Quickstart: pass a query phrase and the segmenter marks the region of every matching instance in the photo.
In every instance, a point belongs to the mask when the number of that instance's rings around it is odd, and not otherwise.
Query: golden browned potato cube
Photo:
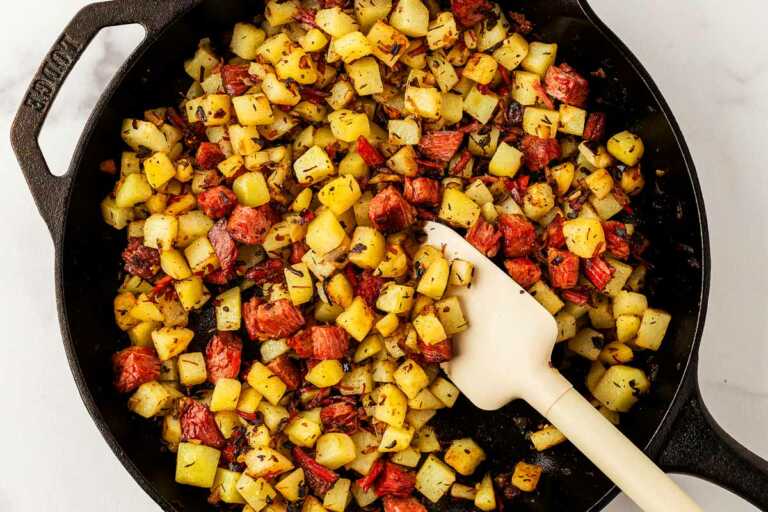
[[[334,165],[326,152],[322,147],[315,145],[308,150],[300,157],[294,161],[293,168],[298,182],[307,185],[320,182],[321,180],[334,173]]]
[[[613,190],[614,184],[613,179],[610,174],[606,169],[597,169],[584,179],[584,182],[597,199],[602,199],[608,195]]]
[[[431,50],[437,50],[446,47],[450,47],[458,40],[459,32],[453,14],[446,11],[440,13],[429,25],[426,37],[427,44]]]
[[[512,98],[523,106],[535,105],[538,99],[538,89],[541,87],[539,75],[525,71],[516,70],[514,73],[514,83],[512,89]]]
[[[406,87],[404,100],[405,110],[410,113],[426,119],[439,119],[442,107],[442,95],[439,90],[433,87],[410,87]]]
[[[195,352],[193,353],[187,353],[179,355],[178,360],[178,368],[179,380],[181,384],[188,387],[204,383],[207,379],[207,371],[204,357],[201,352]]]
[[[592,258],[600,247],[605,247],[605,236],[600,219],[580,218],[565,221],[563,227],[563,232],[566,242],[569,251],[583,258]]]
[[[408,359],[400,365],[395,372],[393,377],[396,384],[405,395],[410,399],[415,398],[419,392],[429,384],[429,378],[421,366],[411,359]]]
[[[619,291],[613,298],[613,313],[616,318],[622,315],[633,315],[637,317],[641,317],[648,307],[648,302],[646,296],[640,293],[628,291]]]
[[[586,111],[577,107],[564,104],[561,104],[559,108],[559,132],[582,137],[586,120]]]
[[[216,474],[211,490],[212,495],[216,495],[221,502],[231,504],[245,504],[246,502],[240,494],[236,487],[242,473],[232,471],[222,468],[218,468]]]
[[[475,441],[470,438],[456,439],[452,442],[445,455],[445,462],[453,468],[459,473],[466,476],[473,474],[478,465],[487,458],[484,451]]]
[[[247,474],[242,474],[238,480],[236,486],[237,491],[250,507],[257,511],[262,510],[267,504],[272,503],[277,494],[274,488],[263,478],[259,478],[255,479]]]
[[[408,448],[414,435],[414,429],[407,427],[396,427],[389,425],[383,433],[381,442],[378,447],[378,452],[399,452]]]
[[[184,280],[174,282],[174,287],[181,303],[185,310],[197,309],[203,306],[210,297],[210,294],[204,285],[201,276],[193,276]]]
[[[493,485],[490,474],[486,473],[480,483],[476,485],[476,492],[474,500],[475,507],[483,511],[488,512],[496,509],[496,500],[494,492]]]
[[[293,463],[288,458],[278,451],[267,446],[252,449],[245,455],[246,473],[251,476],[256,478],[266,476],[274,476],[293,469]]]
[[[370,133],[370,126],[368,116],[364,113],[357,113],[353,111],[345,109],[341,109],[333,112],[328,115],[328,120],[333,135],[338,139],[345,142],[354,142],[361,136],[368,137]]]
[[[530,464],[523,462],[518,462],[515,467],[511,481],[514,486],[525,492],[533,492],[537,486],[543,470],[541,466]]]
[[[640,326],[635,340],[634,345],[640,348],[652,350],[658,350],[663,340],[671,320],[671,314],[659,309],[648,308],[643,313]]]
[[[334,179],[328,182],[318,193],[318,200],[333,212],[336,216],[340,216],[357,202],[361,195],[361,191],[358,183],[354,177],[349,175],[345,175]]]
[[[407,398],[401,390],[393,384],[387,383],[377,389],[378,396],[374,411],[374,417],[378,420],[396,427],[402,427],[404,423],[408,404]]]
[[[134,119],[125,119],[122,124],[121,133],[122,138],[134,151],[138,151],[140,147],[144,147],[153,151],[160,152],[168,152],[170,149],[168,142],[164,134],[155,124],[145,121]]]
[[[620,315],[616,317],[616,324],[617,340],[622,343],[626,343],[632,341],[636,336],[641,324],[641,320],[639,317],[630,315]]]
[[[187,246],[184,250],[184,254],[188,262],[191,269],[194,273],[202,273],[207,274],[220,267],[220,263],[212,245],[207,237],[200,237]]]
[[[204,445],[187,443],[179,443],[177,454],[175,482],[183,484],[198,487],[209,488],[213,485],[217,471],[219,459],[221,454],[219,450]]]
[[[479,122],[485,124],[490,120],[494,112],[499,101],[498,96],[491,92],[485,94],[479,91],[476,87],[472,87],[468,94],[464,97],[463,105],[464,111]]]
[[[275,485],[275,489],[287,500],[292,502],[297,501],[300,499],[301,490],[305,480],[303,469],[299,468],[293,471],[283,478]]]
[[[428,389],[438,400],[447,407],[453,407],[460,394],[459,390],[453,383],[442,377],[437,377],[430,385]]]
[[[409,312],[414,302],[415,291],[413,287],[397,284],[393,282],[386,282],[382,288],[376,304],[378,309],[387,313],[401,314]]]
[[[164,327],[152,332],[152,338],[155,349],[161,361],[164,361],[184,352],[194,336],[194,332],[190,329],[177,327]]]
[[[317,462],[330,469],[335,470],[351,462],[355,459],[355,445],[352,439],[348,435],[341,433],[327,433],[318,438],[316,444],[316,458]]]
[[[470,228],[476,221],[480,214],[480,207],[462,191],[454,189],[446,189],[444,192],[440,209],[438,215],[439,218],[456,227]]]
[[[444,494],[448,491],[455,480],[455,473],[450,467],[441,461],[435,456],[430,454],[417,473],[416,478],[416,489],[428,499],[436,504]]]
[[[332,512],[343,512],[350,501],[351,497],[351,480],[344,478],[339,478],[334,484],[326,493],[323,499],[323,507]]]
[[[514,33],[503,41],[502,45],[494,51],[493,56],[499,64],[503,66],[508,70],[513,70],[520,65],[527,55],[529,46],[527,41],[519,33]]]
[[[296,445],[309,448],[313,447],[316,441],[320,436],[322,432],[320,425],[307,419],[297,416],[286,426],[284,432],[292,443]]]
[[[554,64],[557,52],[557,44],[549,44],[541,42],[530,42],[528,54],[521,64],[522,68],[526,70],[537,74],[543,77],[550,65]]]
[[[521,166],[523,154],[513,146],[503,141],[497,148],[488,166],[488,172],[493,175],[498,176],[513,177]]]
[[[450,270],[449,262],[444,258],[439,258],[432,262],[426,270],[420,280],[417,287],[416,291],[435,300],[441,299],[447,286]]]
[[[461,75],[478,83],[485,85],[491,82],[497,70],[498,64],[492,56],[482,53],[474,53],[469,59]]]
[[[211,397],[210,409],[212,412],[225,411],[234,411],[237,406],[241,389],[241,384],[237,379],[223,378],[218,378]]]
[[[434,313],[419,314],[413,321],[413,325],[420,339],[429,345],[437,344],[446,339],[447,335],[443,326],[437,317]]]
[[[149,418],[161,415],[166,414],[172,406],[174,401],[181,393],[156,381],[150,381],[141,385],[128,400],[128,409],[137,414],[145,418]]]
[[[358,29],[358,25],[354,18],[342,11],[340,7],[335,6],[327,9],[322,9],[316,12],[315,21],[320,28],[334,38],[339,38]]]
[[[307,374],[305,379],[309,382],[319,388],[324,388],[336,385],[341,381],[344,376],[344,371],[340,362],[334,359],[335,360],[326,360],[322,361],[313,367]]]
[[[346,70],[358,95],[365,96],[382,93],[384,88],[378,63],[374,57],[368,56],[345,65]]]
[[[613,136],[608,140],[607,147],[608,153],[626,165],[631,166],[637,165],[644,153],[644,145],[642,140],[639,136],[628,131],[623,131]]]
[[[269,100],[264,94],[249,94],[232,98],[232,103],[240,125],[247,126],[268,125],[274,122],[274,118]]]
[[[583,328],[572,338],[568,342],[568,348],[572,351],[592,361],[597,359],[605,343],[603,335],[599,332],[590,328]]]
[[[419,0],[405,0],[398,3],[394,10],[391,14],[389,20],[392,26],[407,36],[414,37],[423,37],[427,35],[429,28],[429,11],[426,5]]]
[[[259,362],[254,362],[246,377],[248,384],[257,391],[273,405],[277,405],[286,390],[286,386],[284,382],[268,368]]]
[[[356,297],[349,306],[336,319],[336,323],[346,331],[354,338],[359,341],[363,340],[371,330],[375,319],[373,313],[364,300],[360,297]]]
[[[535,449],[540,452],[562,443],[568,439],[555,427],[551,425],[547,426],[530,434],[530,439]]]
[[[397,61],[406,51],[408,47],[408,40],[406,36],[393,27],[381,20],[377,20],[370,29],[367,38],[370,44],[372,53],[385,64],[390,67],[394,66]]]
[[[162,250],[171,249],[178,233],[178,221],[176,217],[162,214],[153,214],[144,222],[144,246]]]
[[[650,382],[642,370],[622,365],[616,365],[608,368],[592,392],[595,398],[611,411],[626,412],[638,401],[640,395],[648,391],[650,387]]]
[[[265,32],[259,28],[249,23],[237,23],[234,27],[230,47],[233,53],[239,57],[248,60],[252,60],[256,58],[258,54],[257,50],[265,40],[266,36]]]

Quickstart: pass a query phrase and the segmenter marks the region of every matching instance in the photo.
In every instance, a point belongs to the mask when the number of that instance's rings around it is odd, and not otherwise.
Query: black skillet
[[[84,403],[107,442],[128,471],[164,510],[204,510],[206,492],[174,484],[174,457],[160,451],[156,426],[136,418],[125,408],[125,398],[112,390],[110,359],[120,335],[113,323],[111,304],[119,273],[119,256],[126,236],[101,222],[98,203],[112,189],[112,179],[99,171],[99,162],[115,157],[122,149],[118,128],[123,117],[139,116],[145,107],[173,104],[188,84],[180,72],[182,59],[192,54],[200,37],[225,33],[236,21],[247,19],[262,9],[259,1],[239,0],[122,0],[87,5],[66,27],[36,74],[12,127],[12,144],[38,207],[52,234],[56,255],[56,289],[60,323],[67,356]],[[529,0],[512,4],[536,23],[536,36],[560,44],[559,57],[582,71],[605,70],[606,79],[591,78],[593,108],[608,111],[609,132],[629,126],[643,137],[648,149],[644,165],[648,184],[633,218],[651,239],[654,268],[649,284],[650,302],[671,311],[674,319],[662,350],[641,362],[654,378],[654,392],[621,421],[624,432],[666,470],[703,477],[744,497],[763,510],[768,510],[768,464],[744,448],[715,424],[702,402],[697,381],[697,354],[706,312],[710,267],[706,216],[693,162],[672,113],[646,71],[612,32],[600,22],[584,0]],[[516,501],[513,510],[579,511],[602,509],[617,491],[590,463],[566,444],[540,455],[529,454],[522,432],[538,420],[525,404],[513,403],[498,413],[483,413],[464,402],[437,420],[445,439],[471,432],[492,455],[491,471],[503,471],[524,455],[544,465],[547,471],[537,492]],[[51,104],[72,67],[101,28],[138,22],[147,29],[147,37],[110,83],[89,119],[67,174],[58,178],[51,174],[36,141]],[[461,504],[448,502],[436,507],[443,510],[462,508]],[[654,174],[654,169],[666,169],[663,175]]]

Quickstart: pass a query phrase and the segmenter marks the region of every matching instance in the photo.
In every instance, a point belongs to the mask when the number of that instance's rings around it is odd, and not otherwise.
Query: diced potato
[[[414,288],[403,285],[399,285],[393,282],[386,282],[382,288],[376,304],[378,309],[387,313],[401,314],[410,311],[413,304],[415,292]]]
[[[133,119],[124,119],[122,125],[121,132],[121,136],[124,142],[131,147],[134,151],[138,151],[140,146],[156,152],[169,152],[170,148],[167,140],[164,134],[155,124],[145,121]]]
[[[586,377],[585,382],[587,389],[593,394],[595,388],[602,378],[606,372],[606,367],[598,360],[592,362]]]
[[[642,174],[640,165],[627,168],[622,172],[620,183],[622,190],[629,195],[634,195],[640,192],[643,188],[645,184],[645,181]]]
[[[356,0],[354,3],[354,11],[363,31],[369,30],[379,20],[386,18],[390,11],[392,6],[392,0]]]
[[[521,166],[523,154],[513,146],[509,145],[505,141],[498,145],[496,152],[488,165],[488,172],[493,175],[498,176],[513,177]]]
[[[317,462],[333,470],[337,469],[351,462],[355,459],[355,445],[352,439],[348,435],[341,433],[327,433],[318,438],[316,444],[316,458]]]
[[[231,504],[245,504],[246,502],[240,494],[236,487],[242,473],[232,471],[222,468],[218,468],[211,491],[212,495],[217,496],[221,502]]]
[[[374,417],[378,420],[396,427],[402,427],[404,423],[407,409],[407,398],[399,388],[393,384],[386,383],[378,389],[378,396],[374,411]]]
[[[427,44],[431,50],[437,50],[446,47],[450,47],[458,40],[459,32],[453,14],[446,11],[440,13],[429,25],[426,36]]]
[[[115,200],[111,197],[107,196],[100,204],[102,215],[105,222],[116,229],[124,229],[134,219],[134,211],[129,207],[118,207]]]
[[[611,411],[626,412],[638,401],[640,395],[648,391],[650,387],[650,382],[642,370],[622,365],[616,365],[609,367],[592,392],[595,398]]]
[[[267,367],[256,360],[252,365],[247,375],[246,380],[250,386],[257,391],[273,405],[277,405],[287,389],[285,383]]]
[[[319,500],[313,496],[310,495],[305,498],[302,505],[301,512],[327,512],[327,511]]]
[[[619,291],[613,298],[613,313],[616,318],[622,315],[633,315],[637,317],[642,316],[644,312],[648,307],[648,302],[646,296],[639,293],[628,291]]]
[[[284,455],[278,451],[267,446],[253,449],[246,453],[245,458],[245,463],[247,467],[246,472],[249,475],[256,478],[267,476],[273,476],[278,475],[293,469],[293,463]]]
[[[204,383],[207,379],[207,371],[204,357],[201,352],[195,352],[193,353],[187,353],[179,355],[178,360],[178,368],[179,380],[181,384],[188,387]]]
[[[292,502],[297,501],[301,498],[302,486],[304,485],[305,479],[303,469],[299,468],[293,471],[283,478],[275,485],[275,489],[287,500]]]
[[[508,70],[513,70],[519,66],[528,54],[529,44],[519,33],[514,33],[503,41],[502,45],[494,51],[493,56],[499,64],[503,66]]]
[[[198,487],[209,488],[213,485],[217,471],[219,459],[221,454],[219,450],[204,445],[187,443],[180,443],[178,447],[177,456],[175,480],[178,483]]]
[[[365,96],[382,93],[384,89],[383,83],[380,72],[379,65],[375,58],[368,56],[345,65],[346,70],[358,95]]]
[[[542,280],[535,282],[528,291],[543,307],[553,315],[560,311],[565,305],[556,293]]]
[[[149,183],[153,189],[158,189],[167,183],[170,179],[174,177],[176,173],[175,167],[166,153],[157,152],[143,162],[144,172]]]
[[[473,264],[467,261],[459,259],[451,261],[451,268],[449,278],[449,284],[453,286],[461,286],[463,287],[468,286],[472,279],[474,272],[474,268]]]
[[[515,467],[511,480],[512,485],[525,492],[533,492],[537,486],[543,470],[541,466],[530,464],[523,462],[518,462]]]
[[[128,335],[132,345],[146,347],[152,347],[152,333],[159,327],[159,323],[155,321],[142,321],[128,330]]]
[[[359,31],[355,31],[333,40],[332,45],[333,50],[339,55],[343,62],[348,63],[371,54],[373,48],[366,36]]]
[[[164,327],[152,333],[152,338],[156,352],[162,362],[184,352],[194,336],[194,332],[190,329],[177,327]]]
[[[322,9],[316,12],[315,21],[320,28],[334,38],[340,38],[345,35],[358,29],[358,25],[354,18],[342,11],[340,7],[334,7],[326,9]]]
[[[375,435],[363,430],[357,432],[351,436],[355,449],[355,459],[346,465],[346,469],[351,469],[363,475],[367,475],[373,465],[380,457],[381,453],[377,451],[378,441]]]
[[[640,326],[637,333],[637,337],[634,341],[634,345],[640,348],[652,350],[658,350],[663,340],[671,320],[671,314],[659,309],[648,308],[643,313]]]
[[[293,304],[297,306],[311,301],[314,294],[314,290],[313,283],[309,269],[305,263],[297,263],[284,270],[284,273],[289,295]]]
[[[535,107],[526,107],[524,111],[523,120],[523,128],[526,133],[542,138],[555,138],[559,125],[559,112]]]
[[[485,85],[491,82],[497,70],[498,64],[492,56],[482,53],[474,53],[469,59],[461,75],[470,79],[477,83]]]
[[[630,167],[637,165],[644,153],[644,145],[642,140],[639,136],[628,131],[623,131],[611,137],[608,141],[607,146],[607,150],[612,156]]]
[[[323,500],[323,506],[324,508],[333,512],[343,512],[351,499],[350,487],[351,489],[351,480],[344,478],[339,478],[334,484],[326,493]]]
[[[319,76],[315,63],[305,51],[300,48],[294,47],[286,54],[281,56],[280,60],[275,65],[275,70],[279,79],[287,81],[293,80],[301,84],[314,84],[317,80]]]
[[[531,433],[530,439],[535,449],[540,452],[562,443],[568,439],[555,427],[551,425],[549,425],[541,429]]]
[[[286,427],[284,431],[290,441],[295,445],[309,448],[313,447],[315,443],[322,433],[321,426],[314,422],[297,415]]]
[[[356,297],[349,306],[336,318],[336,323],[351,335],[355,340],[361,341],[367,336],[371,329],[375,319],[373,313],[362,297]]]
[[[463,103],[463,98],[460,94],[444,93],[442,99],[441,117],[446,125],[452,125],[460,122],[463,116],[463,112],[464,108]]]
[[[433,394],[430,390],[425,388],[420,391],[414,398],[408,401],[408,407],[417,410],[432,410],[445,408],[445,404]]]
[[[563,232],[566,242],[569,251],[583,258],[592,258],[600,248],[605,246],[605,236],[601,222],[597,219],[581,218],[564,221]]]
[[[194,100],[190,100],[184,105],[189,123],[203,122],[204,125],[209,127],[216,126],[227,126],[231,118],[231,97],[225,94],[208,94]]]
[[[273,65],[277,63],[283,55],[289,52],[292,46],[292,42],[288,36],[284,33],[280,32],[266,39],[258,48],[258,55],[262,57],[267,61]]]
[[[319,191],[318,196],[319,201],[333,212],[336,216],[340,216],[357,202],[361,195],[360,187],[356,180],[353,176],[345,175],[330,181]]]
[[[472,87],[468,94],[464,97],[463,105],[464,111],[479,122],[483,124],[487,123],[491,118],[499,101],[498,95],[490,92],[486,94],[479,91],[476,87]]]
[[[445,462],[459,473],[466,476],[473,474],[479,464],[486,459],[486,455],[484,451],[475,441],[470,438],[456,439],[452,442],[445,455]]]
[[[234,287],[221,294],[216,298],[215,313],[217,326],[217,330],[222,331],[236,331],[240,329],[241,321],[241,296],[239,287]]]
[[[630,315],[620,315],[616,317],[616,324],[617,340],[622,343],[628,342],[634,339],[638,332],[641,324],[641,320],[639,317]],[[614,310],[615,312],[615,305]]]
[[[256,412],[259,405],[262,399],[262,395],[247,384],[243,384],[237,406],[237,410],[243,412],[252,414]]]
[[[398,278],[404,276],[408,270],[408,258],[401,246],[397,244],[390,244],[385,249],[383,259],[381,260],[374,273],[375,275],[387,278]]]
[[[438,377],[429,385],[429,391],[448,408],[453,407],[460,394],[459,390],[453,383],[442,377]]]
[[[333,112],[328,115],[328,121],[334,137],[345,142],[354,142],[361,136],[368,137],[370,133],[370,126],[368,116],[364,113],[357,113],[351,110],[341,109]]]
[[[426,36],[429,30],[429,11],[426,5],[419,0],[405,0],[398,3],[394,10],[391,14],[389,20],[392,26],[404,34],[411,37],[422,37]]]
[[[411,359],[408,359],[397,368],[394,374],[394,380],[396,384],[405,395],[410,399],[415,398],[419,392],[429,384],[429,378],[420,365]]]
[[[475,223],[480,214],[480,207],[462,191],[454,189],[446,189],[444,192],[441,205],[438,216],[441,219],[456,227],[469,228]]]
[[[296,85],[292,82],[284,81],[279,80],[276,75],[269,73],[264,78],[262,82],[262,90],[267,99],[273,104],[278,105],[295,106],[300,102],[301,98]],[[273,111],[273,124],[277,119],[277,111]]]
[[[607,257],[606,261],[614,270],[612,278],[606,285],[603,291],[606,294],[614,298],[625,286],[633,270],[631,266],[613,258]]]
[[[613,189],[614,184],[613,179],[610,174],[606,169],[597,169],[584,179],[584,182],[597,199],[602,199],[608,195]]]
[[[378,451],[383,452],[399,452],[408,448],[414,435],[414,429],[407,427],[394,427],[390,425],[385,430],[378,448]]]
[[[448,297],[436,303],[435,308],[437,316],[445,330],[446,334],[449,336],[465,331],[469,325],[465,317],[458,297]]]
[[[561,104],[559,108],[559,132],[577,136],[582,136],[584,130],[587,114],[585,110],[572,106],[564,104]]]
[[[419,281],[416,291],[435,300],[439,300],[443,295],[447,286],[450,270],[448,261],[444,258],[439,258],[432,262]]]
[[[396,119],[388,121],[388,143],[395,145],[414,145],[418,144],[421,138],[421,128],[414,118],[409,117],[405,119]]]
[[[225,411],[233,411],[236,409],[239,399],[241,388],[240,380],[227,378],[219,378],[216,383],[211,398],[210,408],[212,412]]]
[[[439,343],[447,338],[447,335],[443,326],[440,322],[437,316],[433,313],[419,314],[413,321],[413,325],[420,339],[424,341],[426,344],[431,345]]]
[[[433,87],[415,87],[407,86],[405,92],[405,107],[406,111],[417,116],[428,119],[439,119],[442,107],[442,95],[439,90]],[[420,1],[418,0],[407,0],[410,1]]]
[[[535,73],[517,70],[514,73],[514,81],[512,89],[512,98],[523,106],[535,105],[538,99],[538,91],[541,86],[540,81],[540,77]]]
[[[193,276],[184,280],[174,282],[174,287],[181,303],[185,310],[197,309],[203,306],[210,297],[210,294],[204,285],[201,276]]]
[[[258,511],[262,510],[265,506],[273,501],[277,494],[274,488],[263,478],[252,479],[248,474],[242,474],[238,480],[236,487],[237,491],[253,510]]]
[[[328,176],[333,174],[335,170],[332,162],[325,150],[322,147],[315,145],[304,153],[303,155],[294,161],[293,167],[298,182],[304,184],[310,185],[321,181]]]
[[[234,27],[230,48],[234,54],[241,58],[248,60],[254,60],[258,55],[257,51],[259,47],[264,41],[266,36],[264,31],[249,23],[237,23]]]
[[[207,237],[200,237],[185,248],[184,253],[191,269],[195,273],[201,272],[207,274],[218,268],[221,264],[211,243]]]
[[[263,415],[265,424],[272,433],[278,432],[282,427],[284,422],[288,419],[290,415],[284,407],[280,406],[275,406],[265,401],[261,401],[257,410]]]
[[[405,449],[392,454],[390,460],[395,463],[407,467],[414,468],[418,466],[422,454],[416,449],[412,447],[407,447]]]
[[[537,74],[543,77],[549,67],[554,64],[557,52],[557,44],[549,44],[541,42],[531,42],[529,45],[529,50],[528,54],[521,64],[522,68],[526,70]]]
[[[476,487],[476,494],[474,500],[475,507],[483,511],[491,511],[496,509],[496,500],[494,492],[493,485],[490,474],[488,472]]]
[[[394,155],[387,160],[387,167],[399,174],[411,177],[418,175],[418,168],[417,155],[413,147],[414,146],[406,145],[400,148]]]
[[[632,349],[626,344],[618,342],[612,342],[605,345],[599,355],[599,360],[607,365],[621,364],[630,362],[634,356]]]
[[[346,155],[339,164],[339,175],[344,176],[350,176],[356,178],[364,178],[368,177],[368,172],[369,170],[367,165],[361,156],[358,153],[354,152]]]
[[[476,491],[474,487],[472,487],[458,483],[454,483],[450,490],[450,495],[452,498],[465,499],[474,501],[476,496]]]
[[[430,454],[417,473],[416,478],[416,489],[428,499],[436,504],[440,499],[450,488],[456,479],[454,471],[447,465],[434,456]]]
[[[328,43],[328,39],[322,31],[316,28],[313,28],[300,37],[298,42],[305,51],[310,52],[317,52],[323,49]]]
[[[560,311],[555,317],[558,328],[558,333],[557,342],[565,341],[576,335],[577,323],[577,318],[572,314],[566,311]]]
[[[344,371],[339,361],[334,359],[335,360],[326,360],[322,361],[313,367],[307,374],[305,378],[307,381],[319,388],[324,388],[336,385],[341,381],[344,375]]]
[[[547,169],[547,175],[553,183],[555,187],[555,191],[558,196],[564,195],[570,188],[575,176],[575,167],[573,163],[569,162],[566,162],[559,165]]]
[[[592,361],[597,359],[605,343],[603,335],[599,332],[590,328],[583,328],[573,338],[568,341],[568,348],[574,352]]]
[[[274,118],[269,100],[264,94],[249,94],[232,98],[232,103],[237,117],[240,124],[245,127],[263,125],[268,125],[274,122]]]
[[[459,78],[453,66],[447,59],[442,51],[436,51],[427,56],[427,63],[436,81],[438,86],[443,94],[443,99],[445,99],[445,94],[452,90],[455,85],[459,82]]]
[[[162,384],[156,381],[151,381],[140,385],[128,401],[128,409],[137,414],[145,418],[149,418],[166,414],[172,407],[175,400],[181,393],[168,386]]]
[[[113,302],[113,309],[116,323],[121,330],[125,331],[137,325],[140,321],[131,315],[130,312],[137,304],[135,296],[129,292],[123,292],[116,296]]]
[[[174,417],[171,415],[167,415],[163,417],[162,431],[161,436],[169,450],[174,453],[178,451],[178,446],[181,441],[182,433],[179,419]]]
[[[144,222],[144,246],[162,250],[171,249],[178,233],[178,220],[173,216],[161,214],[153,214]]]

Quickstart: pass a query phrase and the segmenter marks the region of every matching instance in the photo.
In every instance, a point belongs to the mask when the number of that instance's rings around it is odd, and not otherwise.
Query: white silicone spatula
[[[586,400],[549,362],[557,335],[557,327],[553,317],[529,294],[495,264],[483,255],[451,228],[432,222],[426,222],[427,244],[443,249],[449,259],[461,259],[471,262],[476,268],[471,288],[455,290],[462,299],[462,305],[471,325],[470,329],[453,340],[456,356],[443,367],[449,377],[476,406],[485,410],[495,410],[516,399],[524,399],[557,428],[610,479],[645,512],[686,512],[702,510],[688,495]]]

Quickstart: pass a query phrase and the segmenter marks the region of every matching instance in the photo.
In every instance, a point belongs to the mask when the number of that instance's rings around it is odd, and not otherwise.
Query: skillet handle
[[[39,146],[38,138],[51,106],[68,75],[91,41],[102,28],[135,23],[141,24],[147,31],[144,45],[155,39],[172,20],[199,2],[201,0],[116,0],[87,5],[71,20],[48,53],[34,76],[12,125],[11,138],[13,148],[39,211],[45,221],[55,241],[59,238],[64,225],[65,211],[72,181],[72,172],[57,177],[51,173]]]
[[[692,392],[680,411],[670,430],[670,435],[658,458],[660,466],[667,471],[693,475],[707,480],[740,496],[761,510],[768,511],[768,462],[748,450],[724,431],[711,416],[704,404],[697,382]]]

